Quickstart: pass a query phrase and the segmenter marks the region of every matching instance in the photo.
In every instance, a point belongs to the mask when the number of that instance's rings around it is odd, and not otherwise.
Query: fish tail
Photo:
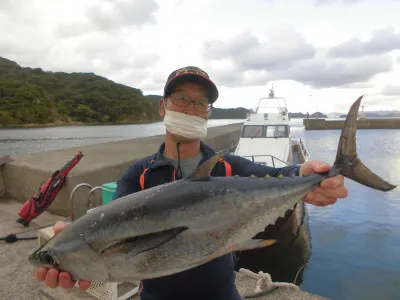
[[[332,168],[338,169],[342,175],[363,185],[375,189],[383,191],[389,191],[397,187],[389,183],[374,173],[364,165],[358,157],[356,147],[356,136],[358,112],[361,100],[364,96],[360,96],[352,105],[346,118],[340,137],[337,152],[336,159]]]

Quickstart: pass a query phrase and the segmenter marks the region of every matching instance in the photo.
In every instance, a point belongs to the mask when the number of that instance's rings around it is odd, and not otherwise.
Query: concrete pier
[[[357,128],[360,129],[400,129],[400,118],[391,118],[371,119],[365,118],[367,119],[359,119],[357,122]],[[303,119],[303,123],[306,130],[325,130],[338,129],[342,129],[344,124],[344,120],[337,120],[315,119]]]
[[[127,167],[135,161],[157,151],[159,146],[163,141],[164,135],[120,141],[68,149],[16,156],[12,157],[12,161],[4,165],[0,169],[0,196],[6,196],[21,202],[24,202],[37,192],[40,185],[56,170],[62,167],[80,149],[84,156],[68,175],[63,187],[48,210],[62,216],[71,216],[72,208],[70,201],[70,195],[75,186],[81,183],[88,183],[93,187],[118,180]],[[209,128],[205,142],[218,152],[238,143],[242,123]],[[86,197],[81,197],[78,204],[86,211]],[[100,205],[100,193],[95,193],[99,196],[93,198]]]

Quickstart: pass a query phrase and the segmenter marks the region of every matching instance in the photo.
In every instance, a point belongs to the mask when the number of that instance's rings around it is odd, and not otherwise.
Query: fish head
[[[108,267],[103,262],[98,254],[85,243],[78,240],[72,240],[64,241],[52,239],[45,244],[39,247],[36,251],[29,255],[28,259],[31,264],[37,268],[40,267],[53,268],[63,272],[69,273],[74,280],[85,279],[94,279],[98,281],[102,281],[108,279]]]

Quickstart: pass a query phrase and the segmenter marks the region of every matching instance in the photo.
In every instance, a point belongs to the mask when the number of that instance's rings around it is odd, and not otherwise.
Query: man
[[[165,142],[160,146],[158,152],[135,162],[123,174],[118,183],[115,199],[141,190],[185,177],[189,174],[199,165],[215,154],[213,150],[201,141],[207,135],[207,122],[212,104],[218,99],[218,90],[207,74],[199,68],[190,66],[175,71],[170,74],[164,89],[164,94],[159,103],[159,114],[163,117],[166,128]],[[235,286],[234,264],[232,254],[227,254],[201,266],[173,275],[141,281],[141,299],[146,300],[177,299],[212,299],[239,300],[240,298]],[[330,166],[322,161],[309,161],[300,166],[295,165],[282,168],[273,168],[256,164],[242,157],[226,154],[221,162],[217,163],[211,173],[212,176],[228,176],[232,175],[249,176],[253,174],[262,177],[268,174],[275,176],[282,174],[286,176],[324,172],[329,170]],[[319,206],[332,205],[337,199],[347,197],[347,190],[344,185],[344,177],[339,175],[322,182],[320,186],[306,196],[303,201]],[[36,279],[46,282],[49,287],[56,287],[71,288],[74,284],[69,274],[52,269],[39,268],[36,273]],[[64,223],[57,223],[54,228],[56,234],[68,224]],[[79,286],[83,289],[87,289],[91,283],[87,281],[80,281]]]

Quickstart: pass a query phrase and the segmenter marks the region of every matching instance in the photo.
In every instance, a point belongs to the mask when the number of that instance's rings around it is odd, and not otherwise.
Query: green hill
[[[143,95],[141,90],[122,85],[92,73],[78,73],[46,72],[39,68],[24,68],[12,61],[0,57],[0,126],[4,127],[17,126],[25,126],[29,124],[47,124],[106,123],[138,123],[159,121],[158,109],[154,102]]]
[[[239,108],[225,108],[227,109],[221,108],[213,108],[211,114],[210,119],[245,119],[247,115],[247,113],[251,110],[241,107],[237,107]]]

